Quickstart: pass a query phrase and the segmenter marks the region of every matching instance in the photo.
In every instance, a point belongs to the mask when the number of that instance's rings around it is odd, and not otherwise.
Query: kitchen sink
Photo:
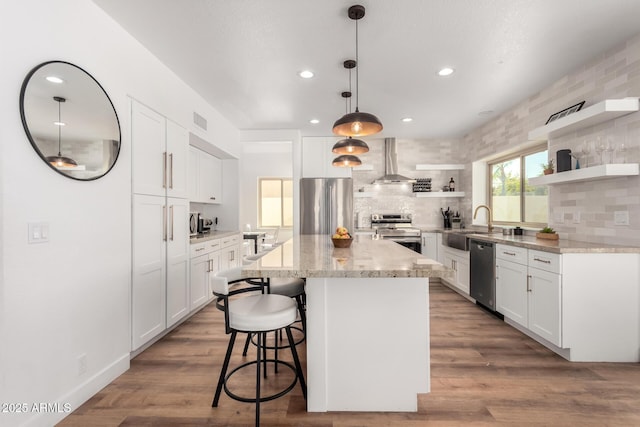
[[[443,244],[449,247],[465,251],[469,251],[469,239],[468,235],[473,234],[491,234],[487,231],[461,230],[452,232],[443,233]]]

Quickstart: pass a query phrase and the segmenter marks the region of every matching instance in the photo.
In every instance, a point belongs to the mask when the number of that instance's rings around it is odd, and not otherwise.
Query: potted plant
[[[542,166],[544,175],[554,174],[554,168],[553,159],[550,159],[548,163],[544,164],[544,163],[540,166]]]
[[[537,233],[536,234],[536,238],[550,240],[558,240],[559,238],[558,234],[551,228],[547,226],[542,229]]]

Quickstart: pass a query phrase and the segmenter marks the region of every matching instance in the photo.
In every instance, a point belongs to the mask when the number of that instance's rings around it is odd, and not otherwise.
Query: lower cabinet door
[[[562,348],[561,323],[561,275],[534,268],[529,268],[529,286],[530,288],[528,306],[529,324],[529,329],[533,332],[554,344]]]
[[[189,313],[189,260],[190,250],[188,225],[189,217],[189,201],[185,199],[168,198],[167,215],[167,287],[167,327],[174,325]]]
[[[523,326],[528,328],[528,316],[527,267],[528,266],[500,259],[496,259],[497,272],[496,277],[496,311],[502,314],[506,317]]]
[[[190,310],[194,310],[209,300],[208,289],[209,291],[209,280],[211,268],[211,261],[209,255],[203,255],[191,259],[190,290]]]

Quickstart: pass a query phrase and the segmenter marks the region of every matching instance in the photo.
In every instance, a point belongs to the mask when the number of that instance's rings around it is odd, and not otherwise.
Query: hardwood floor
[[[640,426],[640,364],[586,363],[570,363],[442,285],[434,282],[431,286],[431,393],[419,396],[419,411],[415,413],[307,413],[299,386],[283,398],[262,404],[262,426],[462,426],[508,425],[513,426]],[[132,361],[130,369],[61,422],[59,426],[246,426],[254,424],[254,405],[232,400],[223,394],[218,408],[211,408],[211,402],[228,338],[224,333],[222,314],[210,305]],[[251,390],[256,377],[249,375],[234,382],[234,388]],[[240,354],[242,345],[238,345],[232,364],[242,360]],[[303,344],[298,348],[303,364],[306,357]],[[280,380],[290,375],[281,370]]]

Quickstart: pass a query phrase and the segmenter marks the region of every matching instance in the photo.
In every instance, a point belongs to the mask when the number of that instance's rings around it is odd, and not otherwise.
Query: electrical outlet
[[[581,213],[578,211],[573,213],[573,223],[575,224],[579,224],[581,220]]]
[[[629,212],[627,211],[615,211],[614,214],[614,225],[629,225]]]
[[[84,353],[77,357],[78,367],[78,376],[80,376],[86,373],[87,369],[87,355]]]

